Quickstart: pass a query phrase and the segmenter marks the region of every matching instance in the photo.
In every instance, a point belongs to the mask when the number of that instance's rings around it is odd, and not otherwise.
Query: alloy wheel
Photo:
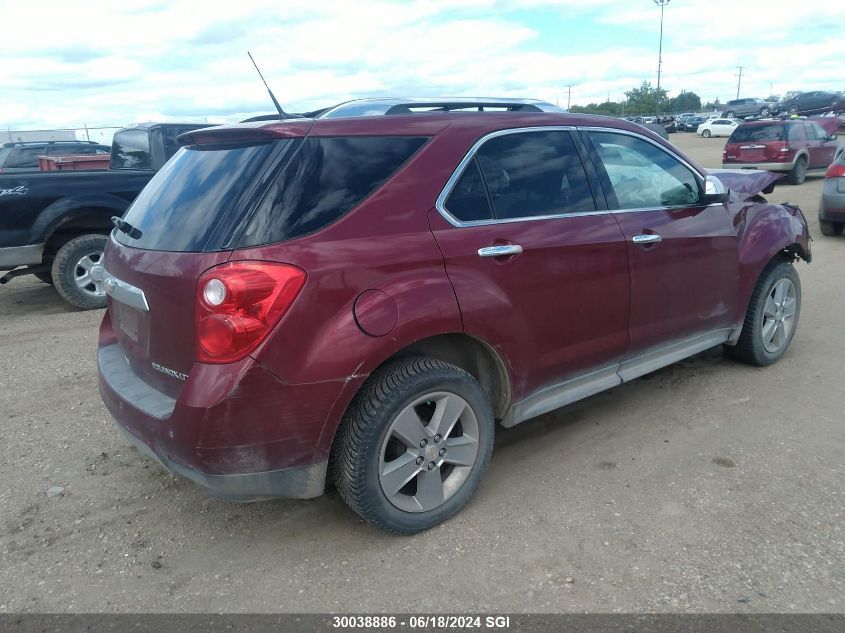
[[[789,278],[781,278],[773,286],[766,300],[763,312],[762,343],[767,352],[774,354],[778,352],[788,343],[794,327],[794,322],[797,306],[797,293],[794,283]]]
[[[78,260],[74,268],[74,280],[78,288],[87,294],[96,297],[103,297],[105,294],[105,289],[101,281],[97,281],[92,277],[91,272],[95,267],[102,265],[103,251],[93,251],[87,253]]]
[[[426,512],[439,507],[455,494],[467,479],[478,456],[479,442],[479,425],[475,414],[466,400],[454,393],[439,391],[420,396],[404,408],[390,424],[380,449],[378,476],[381,489],[391,504],[406,512]]]

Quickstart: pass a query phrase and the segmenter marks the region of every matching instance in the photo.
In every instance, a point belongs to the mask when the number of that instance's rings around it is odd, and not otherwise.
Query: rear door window
[[[648,141],[630,135],[608,132],[589,132],[589,136],[607,175],[613,195],[609,196],[608,203],[612,205],[614,196],[616,204],[612,209],[646,209],[683,206],[698,204],[701,198],[701,185],[694,172],[672,155]]]
[[[260,203],[238,242],[240,246],[251,246],[278,242],[294,238],[317,230],[342,217],[382,185],[426,143],[427,137],[312,137],[304,140]]]
[[[790,125],[788,129],[788,136],[790,141],[803,141],[807,140],[807,137],[805,127],[803,123],[795,123],[797,124]]]
[[[490,139],[478,151],[476,156],[492,205],[493,214],[496,219],[508,219],[549,216],[592,211],[596,209],[591,188],[577,150],[569,132],[565,131],[511,133]]]

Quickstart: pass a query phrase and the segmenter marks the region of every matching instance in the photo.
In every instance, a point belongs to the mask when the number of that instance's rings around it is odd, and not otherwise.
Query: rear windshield
[[[261,143],[193,146],[182,149],[157,173],[128,210],[124,219],[143,234],[137,239],[115,230],[115,239],[126,245],[149,250],[192,252],[210,251],[278,242],[313,232],[341,217],[388,180],[428,139],[415,137],[343,137],[269,141]]]
[[[150,148],[148,131],[140,129],[122,131],[114,135],[112,148],[111,169],[134,169],[147,170],[151,169]]]
[[[732,143],[736,142],[757,141],[780,141],[784,140],[784,124],[766,124],[764,125],[755,125],[741,126],[734,130],[728,142]]]
[[[133,238],[121,231],[114,231],[115,240],[129,246],[151,250],[198,252],[209,250],[219,250],[225,246],[244,214],[244,194],[275,144],[286,144],[290,141],[234,146],[194,146],[182,149],[156,174],[129,208],[123,219],[142,232],[140,239]]]

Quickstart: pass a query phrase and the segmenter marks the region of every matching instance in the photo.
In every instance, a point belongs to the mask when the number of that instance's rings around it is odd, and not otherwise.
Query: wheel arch
[[[46,250],[47,254],[53,254],[71,238],[87,233],[108,234],[111,228],[111,216],[122,215],[131,202],[115,196],[104,195],[62,198],[42,210],[32,228],[33,236],[47,244]]]
[[[462,332],[448,332],[433,335],[407,343],[375,363],[372,371],[354,381],[349,381],[336,400],[324,425],[315,455],[318,459],[327,458],[336,439],[342,417],[353,404],[367,379],[389,363],[397,359],[415,357],[428,357],[452,364],[464,370],[478,380],[483,390],[490,399],[496,420],[503,418],[511,404],[511,378],[505,361],[499,352],[486,342]]]
[[[481,340],[465,333],[451,333],[436,335],[416,341],[404,347],[383,361],[376,370],[395,359],[419,356],[434,358],[457,366],[473,376],[480,384],[490,400],[496,418],[501,419],[509,409],[511,398],[511,380],[506,364],[499,353],[492,346]]]

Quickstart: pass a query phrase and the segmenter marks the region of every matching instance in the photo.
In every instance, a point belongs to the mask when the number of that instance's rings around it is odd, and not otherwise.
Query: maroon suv
[[[743,123],[733,131],[723,152],[723,168],[758,169],[786,173],[789,184],[802,184],[809,172],[824,172],[845,150],[837,139],[838,117],[802,120],[763,120]]]
[[[357,514],[386,530],[409,534],[431,527],[457,512],[474,493],[492,454],[495,421],[509,427],[722,343],[742,360],[765,366],[784,355],[798,322],[802,291],[792,261],[811,258],[807,226],[798,208],[750,201],[743,193],[744,174],[726,174],[730,195],[722,182],[642,126],[617,119],[566,114],[519,112],[435,113],[282,121],[213,128],[182,135],[186,146],[150,182],[111,235],[102,272],[110,301],[99,336],[100,391],[117,425],[139,449],[222,498],[318,497],[331,482]]]

